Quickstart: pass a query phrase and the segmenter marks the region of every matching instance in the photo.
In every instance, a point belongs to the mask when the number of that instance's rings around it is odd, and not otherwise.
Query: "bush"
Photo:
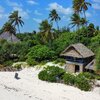
[[[75,76],[69,73],[65,73],[63,77],[64,83],[70,85],[74,85],[75,81]]]
[[[15,62],[17,63],[13,63],[12,67],[17,69],[21,69],[29,67],[29,65],[25,62]]]
[[[4,66],[0,64],[0,69],[4,67]]]
[[[62,75],[66,72],[61,68],[53,66],[49,66],[46,68],[38,74],[39,79],[43,80],[43,81],[56,82],[59,80],[57,79],[61,80],[62,79]]]
[[[61,58],[59,58],[54,61],[55,64],[60,63],[61,63],[65,64],[66,62],[66,60]]]
[[[91,43],[90,47],[95,53],[97,51],[100,46],[100,31],[98,35],[91,38]],[[98,55],[98,54],[97,53],[97,55]]]
[[[74,36],[73,37],[74,34],[70,32],[64,32],[66,33],[62,33],[58,38],[53,41],[52,46],[53,49],[56,53],[58,55],[68,46],[73,43],[74,38],[73,40]]]
[[[38,75],[39,79],[44,81],[48,81],[47,71],[45,70],[41,71]]]
[[[86,91],[90,91],[92,87],[89,80],[83,76],[79,75],[77,76],[76,77],[75,82],[75,86],[76,86],[80,89]]]
[[[46,60],[53,59],[55,55],[55,52],[48,48],[47,46],[43,45],[39,45],[32,47],[30,50],[30,51],[27,56],[29,60],[29,58],[36,60],[34,61],[41,61]]]
[[[21,64],[17,64],[13,67],[16,68],[18,70],[22,69]]]
[[[4,39],[0,39],[0,45],[5,44],[3,43],[8,42]]]
[[[21,61],[25,61],[26,60],[26,56],[28,52],[29,47],[30,48],[28,43],[26,42],[10,43],[12,42],[5,42],[1,44],[0,45],[0,62],[1,64],[5,64],[6,61],[12,61],[13,63],[14,60]],[[16,58],[11,57],[10,55],[11,55],[14,54],[16,55]],[[8,64],[9,66],[9,63]]]
[[[96,55],[96,71],[100,71],[100,48],[99,48]]]
[[[95,79],[100,80],[100,75],[96,75],[95,78]]]
[[[77,76],[88,78],[86,79],[92,80],[90,79],[95,79],[95,77],[92,73],[86,72],[82,73],[81,73]]]
[[[33,66],[38,64],[39,63],[30,57],[25,61],[31,66]]]
[[[11,66],[13,63],[13,61],[9,60],[10,61],[4,61],[6,62],[2,65],[7,66]]]
[[[41,66],[46,64],[48,61],[44,60],[45,61],[41,61],[39,64],[40,66],[41,64]]]

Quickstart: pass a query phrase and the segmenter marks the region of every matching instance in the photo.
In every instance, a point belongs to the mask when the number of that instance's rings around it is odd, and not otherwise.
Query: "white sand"
[[[18,80],[14,79],[14,76],[15,72],[0,72],[0,100],[100,100],[100,88],[96,88],[92,91],[90,92],[86,92],[82,91],[79,89],[74,87],[61,84],[53,83],[44,82],[38,79],[38,75],[37,77],[39,71],[34,69],[35,68],[28,68],[30,69],[25,69],[19,72],[18,71],[19,75],[20,78],[22,78]]]

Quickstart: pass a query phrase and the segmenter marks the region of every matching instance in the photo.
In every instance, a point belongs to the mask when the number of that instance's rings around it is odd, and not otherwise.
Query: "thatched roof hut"
[[[10,42],[19,42],[20,40],[12,33],[8,32],[4,32],[0,35],[0,39],[4,39]]]
[[[94,56],[94,53],[84,45],[81,43],[76,43],[78,44],[73,44],[66,48],[61,54],[61,56],[69,56],[81,58],[86,58],[87,57]]]
[[[61,56],[65,58],[66,60],[66,64],[67,62],[66,67],[67,65],[67,70],[70,72],[82,72],[86,70],[86,69],[93,70],[94,70],[93,65],[94,67],[94,63],[91,63],[94,59],[95,56],[93,52],[84,45],[81,43],[76,43],[78,44],[73,44],[66,48],[61,54]]]

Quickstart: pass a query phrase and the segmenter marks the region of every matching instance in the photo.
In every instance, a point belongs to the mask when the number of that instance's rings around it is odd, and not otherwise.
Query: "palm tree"
[[[87,26],[88,21],[84,18],[81,18],[80,21],[81,26]]]
[[[74,27],[77,26],[78,30],[81,24],[81,19],[79,15],[75,13],[71,16],[71,23],[68,25],[72,25],[71,29],[72,28]]]
[[[91,3],[87,2],[85,1],[87,0],[73,0],[73,9],[76,14],[78,14],[82,12],[83,12],[85,20],[86,18],[86,14],[84,13],[88,10],[88,6],[91,6]]]
[[[59,28],[58,21],[61,20],[61,19],[58,14],[56,10],[54,9],[51,11],[50,12],[49,17],[51,22],[54,21],[55,21],[58,29],[59,31]]]
[[[14,27],[18,26],[17,27],[20,34],[20,31],[19,26],[23,26],[24,24],[24,23],[21,18],[21,15],[20,17],[18,11],[13,11],[15,12],[11,13],[10,17],[9,15],[9,20],[12,25],[14,25]]]
[[[48,43],[46,42],[52,43],[50,42],[54,39],[54,35],[52,31],[52,24],[50,24],[49,25],[48,20],[45,20],[41,22],[40,25],[39,30],[40,28],[40,35],[43,43]]]
[[[88,37],[93,37],[95,35],[95,31],[96,31],[95,27],[93,23],[90,23],[87,28],[88,29],[87,36]]]
[[[73,7],[74,13],[75,13],[79,15],[80,11],[80,6],[81,2],[80,1],[82,0],[73,0],[73,4],[72,9]]]
[[[85,1],[87,0],[81,0],[82,2],[80,6],[80,10],[83,11],[84,17],[86,20],[86,14],[84,13],[88,10],[88,6],[91,6],[91,3],[87,2]]]

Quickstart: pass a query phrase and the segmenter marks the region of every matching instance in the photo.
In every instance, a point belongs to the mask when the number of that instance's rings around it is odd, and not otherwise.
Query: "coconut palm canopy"
[[[70,22],[70,16],[71,16],[73,12],[72,7],[73,6],[74,11],[78,11],[79,10],[83,15],[83,11],[85,11],[86,17],[89,21],[90,23],[91,21],[96,25],[100,25],[100,19],[99,21],[100,14],[100,10],[99,6],[100,4],[100,0],[0,0],[0,6],[1,4],[0,8],[3,8],[1,9],[0,10],[0,17],[1,21],[0,22],[0,26],[2,26],[4,22],[6,17],[7,17],[8,13],[10,13],[15,10],[19,10],[19,16],[21,16],[23,21],[25,22],[25,24],[23,28],[20,27],[22,32],[28,32],[28,31],[30,32],[34,30],[37,30],[38,32],[38,27],[40,22],[46,18],[48,18],[48,15],[52,9],[55,9],[61,18],[61,21],[57,21],[59,22],[59,26],[61,26],[59,28],[64,26],[68,26]],[[92,4],[92,6],[89,5]],[[55,25],[54,25],[55,27],[57,26]],[[74,2],[74,6],[73,4]],[[8,2],[5,2],[6,1]],[[84,15],[83,16],[84,18]],[[16,27],[17,29],[17,26]]]
[[[94,56],[94,53],[84,45],[81,43],[76,43],[78,44],[73,44],[66,48],[61,54],[61,56],[70,56],[80,58],[85,58],[89,57]]]
[[[17,25],[18,29],[18,30],[20,34],[20,30],[19,26],[23,26],[24,24],[23,20],[22,19],[20,15],[19,17],[19,12],[17,11],[15,11],[12,13],[11,14],[9,17],[9,22],[13,25],[14,25],[15,28]]]
[[[59,28],[58,21],[61,20],[61,19],[56,10],[54,9],[51,11],[50,12],[49,17],[51,22],[54,21],[56,22],[58,30],[59,30]]]

